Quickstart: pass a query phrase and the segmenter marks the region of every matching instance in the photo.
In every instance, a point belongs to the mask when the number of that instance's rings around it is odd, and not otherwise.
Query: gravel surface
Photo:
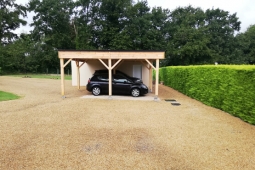
[[[80,98],[88,93],[83,86],[80,90],[71,86],[71,81],[65,81],[67,98],[61,99],[60,80],[23,78],[0,76],[0,90],[14,93],[23,97],[17,100],[0,102],[0,169],[35,169],[40,170],[53,169],[149,169],[182,170],[186,169],[203,170],[217,169],[222,170],[244,169],[251,170],[255,169],[255,126],[250,125],[222,111],[209,107],[170,88],[162,85],[159,86],[159,95],[160,101],[119,100]],[[164,99],[174,99],[182,105],[174,106],[169,102],[164,101]]]

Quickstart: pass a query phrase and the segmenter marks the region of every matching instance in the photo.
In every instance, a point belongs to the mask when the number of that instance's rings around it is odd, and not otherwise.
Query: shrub
[[[164,84],[173,88],[189,96],[202,102],[207,105],[220,109],[240,118],[245,121],[255,125],[255,66],[216,66],[212,65],[210,66],[185,66],[168,67],[160,68],[160,79],[164,81]]]

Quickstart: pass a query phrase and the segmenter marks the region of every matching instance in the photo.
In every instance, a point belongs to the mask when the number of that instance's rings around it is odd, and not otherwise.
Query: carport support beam
[[[152,83],[153,79],[153,70],[151,66],[149,66],[149,88],[150,92],[152,92],[153,82]]]
[[[159,77],[159,59],[157,59],[156,62],[156,76],[155,89],[155,98],[158,98],[158,91]]]
[[[64,77],[64,60],[62,57],[60,60],[61,75],[61,94],[63,98],[65,94],[65,90]]]
[[[80,89],[80,69],[84,64],[86,61],[83,61],[81,65],[80,66],[80,61],[77,60],[76,62],[77,70],[77,88]]]
[[[108,65],[109,79],[109,84],[108,82],[109,86],[109,97],[113,96],[112,95],[112,68],[111,64],[112,66],[111,59],[108,59]]]
[[[77,69],[77,88],[80,89],[80,72],[79,61],[76,61]]]

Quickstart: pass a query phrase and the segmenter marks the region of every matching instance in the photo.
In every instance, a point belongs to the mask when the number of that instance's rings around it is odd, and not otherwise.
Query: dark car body
[[[113,75],[112,84],[112,93],[115,94],[131,95],[135,97],[149,93],[148,92],[148,87],[142,83],[140,82],[135,82],[122,75],[116,74]],[[96,96],[105,93],[103,94],[107,94],[109,91],[109,82],[108,74],[103,74],[105,73],[100,74],[99,73],[95,74],[90,78],[86,87],[87,90],[91,92],[92,92],[92,94]]]
[[[122,75],[131,80],[135,82],[139,82],[143,83],[142,79],[136,77],[132,77],[123,72],[119,70],[116,70],[115,74]],[[94,75],[97,74],[104,74],[102,73],[108,74],[108,70],[104,69],[100,70],[96,70],[94,74]]]

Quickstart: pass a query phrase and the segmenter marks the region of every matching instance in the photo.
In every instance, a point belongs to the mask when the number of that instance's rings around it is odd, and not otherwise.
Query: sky
[[[199,7],[203,9],[204,10],[212,8],[216,9],[217,8],[221,9],[225,11],[229,11],[231,15],[232,14],[237,13],[237,16],[241,22],[241,28],[240,32],[245,32],[249,26],[255,24],[255,1],[253,0],[200,0],[151,0],[147,0],[148,4],[151,8],[154,7],[159,7],[166,8],[172,11],[178,7],[184,7],[190,5],[194,7]],[[14,32],[18,33],[27,32],[28,32],[33,28],[30,28],[28,24],[27,26],[23,26]],[[16,3],[25,5],[30,0],[16,0]],[[32,20],[32,14],[29,14],[28,17],[24,19],[28,21],[29,24]]]

